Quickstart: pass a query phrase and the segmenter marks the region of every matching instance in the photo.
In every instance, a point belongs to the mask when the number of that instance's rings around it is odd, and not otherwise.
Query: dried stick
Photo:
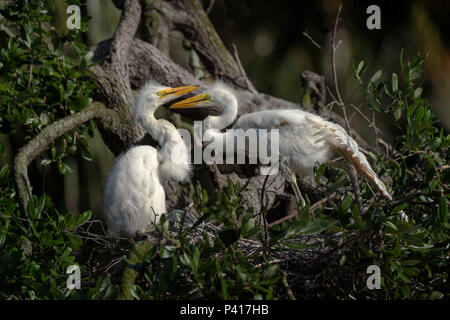
[[[247,76],[247,75],[241,63],[236,45],[233,42],[232,46],[233,50],[233,55],[236,61],[236,63],[238,67],[241,74],[241,76],[244,80],[248,90],[254,93],[258,92],[257,91]]]
[[[318,49],[323,50],[323,48],[306,32],[308,31],[304,31],[302,34],[311,41],[313,45],[315,45]]]
[[[336,39],[337,28],[340,17],[342,6],[343,5],[340,5],[336,17],[335,21],[334,28],[331,39],[330,52],[331,57],[332,71],[333,78],[336,94],[338,98],[339,105],[340,105],[343,112],[346,128],[350,135],[350,127],[348,119],[346,112],[345,106],[342,99],[338,84],[336,67],[335,56],[337,46],[335,45]]]

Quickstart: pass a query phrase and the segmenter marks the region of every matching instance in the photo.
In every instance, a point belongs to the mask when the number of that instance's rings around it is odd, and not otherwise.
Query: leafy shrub
[[[386,299],[409,298],[427,299],[448,298],[449,242],[448,204],[450,175],[448,150],[450,137],[445,136],[429,103],[422,95],[424,57],[418,55],[406,64],[401,53],[399,76],[395,72],[382,82],[382,71],[377,71],[367,80],[368,63],[354,64],[354,76],[361,88],[371,112],[392,120],[397,131],[395,141],[384,150],[376,149],[369,153],[381,177],[392,186],[394,202],[389,203],[373,193],[366,182],[361,181],[361,193],[366,211],[362,216],[344,186],[347,182],[343,172],[337,170],[330,176],[326,166],[318,164],[316,171],[317,181],[342,194],[341,198],[330,198],[318,209],[312,210],[310,201],[300,210],[297,221],[280,223],[267,230],[256,222],[259,214],[240,206],[243,187],[230,182],[227,189],[218,191],[217,200],[211,200],[202,188],[196,187],[193,199],[197,217],[192,222],[187,218],[188,212],[174,211],[170,217],[163,216],[151,235],[157,240],[147,247],[140,242],[133,244],[131,252],[137,259],[122,259],[127,265],[125,273],[133,269],[137,277],[129,282],[129,288],[108,273],[91,277],[87,264],[81,264],[83,280],[93,284],[76,291],[66,289],[67,266],[77,263],[76,251],[83,251],[81,238],[76,232],[91,218],[89,211],[75,217],[66,212],[59,212],[48,196],[33,196],[28,206],[28,217],[23,216],[18,209],[11,171],[7,164],[0,169],[0,299],[113,299],[125,294],[138,299],[211,299],[270,299],[301,298],[306,284],[296,278],[298,273],[307,271],[314,286],[315,297],[340,298],[379,298]],[[0,129],[2,134],[24,133],[25,142],[37,134],[45,125],[88,106],[94,87],[89,78],[90,55],[85,45],[78,41],[79,31],[71,29],[63,35],[50,26],[52,9],[43,1],[18,1],[0,10],[8,25],[19,26],[18,37],[10,39],[0,54]],[[92,127],[91,123],[55,141],[42,165],[56,163],[61,173],[70,173],[70,169],[62,160],[79,149],[85,158],[90,158],[86,135]],[[367,267],[374,264],[381,268],[382,290],[370,290],[366,287]],[[324,246],[330,248],[317,264],[306,265],[302,270],[292,269],[301,261],[302,253],[320,252]],[[3,145],[0,140],[0,157],[5,158]],[[81,31],[85,31],[87,19],[83,17]],[[321,240],[319,244],[310,242],[312,236]],[[69,48],[73,51],[72,57],[64,53]]]
[[[5,19],[1,23],[7,27],[17,28],[17,37],[10,37],[0,54],[0,132],[6,135],[19,134],[27,141],[37,134],[44,126],[83,108],[90,103],[90,98],[94,85],[88,80],[90,59],[86,46],[77,40],[79,34],[79,30],[69,30],[66,34],[58,33],[51,24],[54,3],[45,1],[15,1],[15,3],[1,8],[0,13]],[[43,195],[39,197],[33,196],[28,205],[28,217],[21,214],[16,201],[11,168],[5,163],[0,171],[0,299],[64,299],[70,292],[66,288],[66,270],[68,266],[75,263],[74,251],[80,250],[82,242],[76,232],[91,216],[90,210],[74,217],[69,213],[58,212],[50,197]],[[54,162],[61,173],[66,173],[72,170],[62,161],[66,156],[75,153],[78,147],[86,158],[90,158],[87,142],[87,129],[92,129],[92,123],[70,134],[65,135],[55,142],[51,149],[51,156],[41,162],[42,166]],[[4,142],[0,141],[0,162],[5,162]],[[63,53],[68,49],[73,50],[75,56],[71,57]],[[86,19],[83,19],[81,32],[86,29]]]

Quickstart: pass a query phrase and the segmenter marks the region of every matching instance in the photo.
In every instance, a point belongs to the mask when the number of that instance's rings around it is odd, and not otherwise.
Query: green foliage
[[[5,19],[1,21],[2,27],[10,28],[17,36],[9,38],[0,53],[0,133],[24,137],[25,142],[33,137],[48,124],[83,108],[90,103],[93,85],[89,78],[90,55],[85,45],[78,41],[80,30],[70,30],[66,33],[58,33],[51,24],[54,2],[40,1],[18,1],[11,5],[1,5],[0,13]],[[44,195],[37,197],[33,195],[28,206],[28,217],[20,213],[13,184],[13,177],[9,164],[1,166],[0,176],[0,299],[63,299],[74,293],[67,290],[66,285],[67,276],[66,270],[69,265],[76,264],[74,252],[81,249],[82,240],[75,232],[91,218],[90,210],[74,217],[71,213],[58,212],[50,197]],[[69,134],[65,135],[55,142],[50,151],[51,156],[41,161],[41,165],[46,165],[52,162],[56,163],[61,174],[72,171],[62,160],[80,148],[84,157],[89,158],[86,129],[93,129],[91,124]],[[3,143],[0,139],[0,163],[5,163]],[[81,31],[85,30],[87,20],[83,18]]]
[[[280,277],[276,275],[277,265],[267,265],[264,270],[256,266],[256,261],[264,262],[265,255],[260,251],[250,256],[238,246],[238,241],[244,237],[258,238],[261,234],[261,228],[254,226],[251,210],[245,210],[239,204],[242,188],[238,185],[234,185],[230,182],[228,188],[222,194],[220,190],[216,202],[210,203],[204,190],[196,187],[195,206],[202,214],[201,218],[191,227],[183,225],[185,217],[183,212],[177,212],[173,213],[177,222],[181,228],[181,232],[174,236],[169,230],[168,220],[163,215],[156,229],[166,241],[155,246],[144,255],[142,269],[145,281],[136,287],[136,292],[140,299],[156,299],[169,298],[184,299],[188,298],[205,299],[270,299],[273,295],[273,290],[271,286],[279,281]],[[204,220],[222,226],[221,231],[216,234],[209,233],[205,230],[198,234],[198,239],[192,243],[188,236],[199,227]]]
[[[424,76],[422,67],[426,57],[418,55],[406,63],[402,51],[399,72],[386,76],[380,69],[368,77],[369,64],[363,61],[353,65],[354,76],[364,94],[369,111],[389,118],[397,131],[391,148],[384,152],[370,153],[370,157],[383,180],[391,180],[394,203],[379,199],[365,182],[361,182],[361,192],[367,211],[362,216],[349,193],[337,200],[328,200],[326,204],[312,212],[309,201],[295,222],[278,224],[266,231],[262,223],[258,224],[261,214],[242,207],[242,191],[247,187],[231,183],[211,200],[205,190],[197,186],[193,198],[198,220],[191,226],[182,210],[173,212],[174,226],[165,215],[155,226],[155,235],[161,239],[143,254],[132,248],[140,260],[136,264],[124,259],[128,267],[139,272],[132,294],[136,299],[270,299],[287,298],[286,279],[276,258],[287,250],[303,250],[313,248],[307,237],[318,234],[339,255],[337,267],[319,269],[310,267],[319,295],[331,298],[401,298],[440,299],[448,296],[449,244],[449,221],[448,214],[450,173],[448,152],[450,137],[445,135],[428,100],[422,97]],[[48,124],[82,109],[89,105],[94,87],[89,77],[92,56],[79,40],[80,30],[70,30],[62,34],[50,25],[53,9],[46,1],[16,1],[16,5],[3,7],[0,12],[5,18],[1,25],[15,29],[17,36],[9,39],[0,53],[0,132],[8,135],[21,133],[26,143]],[[84,280],[95,284],[76,291],[66,289],[67,267],[78,262],[77,252],[82,250],[83,243],[77,232],[91,217],[90,211],[77,215],[57,211],[49,196],[32,196],[28,206],[28,216],[21,215],[16,201],[11,168],[6,163],[0,169],[0,299],[115,299],[121,290],[118,281],[109,273],[91,278],[87,273],[88,264],[80,264]],[[93,128],[91,123],[58,139],[48,151],[41,165],[56,163],[60,173],[70,173],[71,169],[62,160],[79,149],[86,160],[91,158],[87,142],[87,133]],[[341,190],[349,182],[341,170],[330,170],[324,164],[315,167],[316,181],[331,191]],[[369,290],[366,286],[366,268],[373,264],[381,268],[382,290]],[[0,161],[5,159],[2,141],[0,141]],[[81,32],[86,29],[87,18],[82,18]],[[243,244],[249,243],[255,247],[251,250]],[[296,294],[302,288],[291,287]]]
[[[45,1],[27,1],[23,0],[7,6],[0,10],[0,14],[7,19],[1,23],[13,30],[18,28],[16,37],[10,37],[5,48],[0,49],[0,132],[6,134],[13,134],[18,130],[23,133],[26,141],[32,138],[46,125],[82,109],[90,104],[92,92],[96,85],[89,78],[92,53],[88,51],[86,45],[79,41],[80,33],[86,30],[88,18],[82,18],[81,30],[69,30],[65,33],[58,32],[51,24],[54,3]],[[75,153],[78,147],[86,158],[90,158],[90,152],[88,148],[86,130],[94,128],[92,123],[72,133],[67,134],[56,141],[49,156],[40,163],[45,166],[54,161],[61,173],[70,173],[71,169],[62,161],[65,157]],[[79,1],[69,1],[71,3],[80,5]]]
[[[67,278],[66,271],[68,266],[76,264],[74,255],[72,254],[74,250],[79,250],[82,244],[81,239],[74,233],[76,229],[82,226],[92,215],[89,211],[75,217],[70,214],[62,214],[56,211],[49,197],[44,195],[40,198],[33,197],[28,206],[28,218],[21,217],[15,210],[16,204],[11,202],[7,209],[2,211],[0,230],[1,234],[0,274],[2,275],[0,295],[1,299],[63,299],[67,293],[66,284]]]
[[[368,265],[375,264],[381,267],[383,294],[374,290],[369,294],[377,297],[434,299],[443,297],[443,293],[448,294],[449,246],[449,233],[448,212],[450,171],[448,167],[450,136],[444,136],[443,129],[438,127],[436,115],[427,99],[422,97],[424,74],[422,67],[426,57],[419,54],[410,61],[405,64],[402,51],[400,59],[400,77],[395,73],[388,77],[389,81],[380,81],[382,70],[376,72],[365,86],[362,78],[368,67],[363,61],[354,69],[354,76],[366,93],[369,109],[374,112],[388,114],[398,131],[392,149],[378,155],[371,154],[380,170],[392,179],[394,204],[383,201],[372,201],[368,211],[360,218],[343,199],[338,213],[340,225],[345,236],[341,247],[347,247],[351,250],[345,266],[363,274]],[[368,290],[353,280],[353,294],[357,296],[367,294]],[[367,185],[363,185],[362,192],[366,199],[372,197],[367,190]]]
[[[209,200],[206,191],[197,186],[194,198],[195,209],[202,215],[191,226],[186,223],[185,211],[176,211],[171,213],[176,223],[172,227],[164,214],[155,226],[156,238],[163,239],[144,254],[140,254],[137,249],[132,251],[140,258],[138,263],[131,263],[127,259],[128,267],[140,272],[139,280],[132,290],[132,296],[138,299],[275,299],[279,294],[276,289],[281,287],[282,275],[278,264],[270,263],[277,252],[289,249],[301,250],[311,247],[294,240],[298,236],[317,234],[326,230],[330,223],[322,218],[312,221],[300,221],[290,224],[282,224],[272,231],[270,235],[266,235],[261,227],[256,225],[252,210],[243,208],[240,204],[242,192],[246,187],[229,181],[227,189],[219,192],[215,201]],[[246,241],[252,241],[254,248],[251,253],[245,245]],[[117,286],[110,284],[108,290],[117,294]],[[270,241],[265,240],[270,236]],[[205,227],[206,222],[209,228]]]

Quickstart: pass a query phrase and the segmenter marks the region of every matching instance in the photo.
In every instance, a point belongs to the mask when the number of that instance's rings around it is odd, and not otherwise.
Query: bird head
[[[170,102],[194,90],[199,88],[199,86],[195,85],[189,85],[191,86],[169,87],[154,87],[155,97],[159,105],[161,105],[165,103]]]
[[[199,88],[199,86],[193,85],[188,86],[172,87],[164,86],[158,83],[153,81],[149,81],[143,86],[139,90],[137,94],[136,99],[133,110],[133,115],[136,120],[141,122],[149,115],[153,115],[153,113],[158,107],[171,102],[176,99],[180,99],[186,94],[194,90]]]
[[[202,93],[186,99],[177,102],[171,105],[169,109],[174,111],[183,110],[188,110],[193,113],[197,113],[199,112],[204,113],[202,109],[208,109],[208,117],[203,121],[208,125],[205,127],[221,129],[231,124],[237,115],[238,105],[237,100],[231,88],[220,82],[217,82],[209,88],[205,88]]]
[[[199,88],[199,85],[191,85],[187,86],[171,87],[165,86],[153,81],[149,81],[140,88],[137,94],[136,101],[136,105],[140,106],[151,107],[155,108],[164,104],[172,101],[181,97],[190,92]]]

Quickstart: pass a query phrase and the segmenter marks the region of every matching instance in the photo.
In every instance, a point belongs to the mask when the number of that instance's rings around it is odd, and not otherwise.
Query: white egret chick
[[[170,179],[178,181],[185,181],[189,176],[191,171],[190,162],[190,155],[181,136],[173,124],[163,119],[155,119],[154,113],[158,107],[198,88],[198,86],[186,86],[174,88],[165,87],[155,82],[148,82],[138,91],[133,110],[133,117],[159,144],[161,148],[159,150],[147,145],[136,146],[132,147],[118,157],[107,178],[104,197],[104,207],[109,236],[114,237],[121,235],[128,237],[135,237],[137,233],[145,233],[152,222],[158,222],[161,214],[166,212],[165,197],[165,191],[162,184],[163,180]]]
[[[361,208],[358,182],[356,172],[368,179],[381,193],[385,198],[392,200],[391,196],[387,190],[385,184],[381,181],[368,162],[364,154],[360,151],[356,142],[341,126],[326,120],[317,115],[299,109],[281,109],[277,110],[267,110],[246,114],[240,117],[233,126],[234,129],[279,129],[279,161],[295,174],[314,181],[314,169],[315,163],[328,163],[334,166],[344,168],[349,174],[358,204]],[[209,116],[203,121],[205,127],[220,129],[232,123],[238,109],[238,102],[232,91],[225,86],[220,85],[206,89],[203,93],[188,99],[183,100],[170,106],[170,109],[185,108],[195,108],[214,105],[223,108],[223,113],[218,116]],[[342,158],[341,163],[331,160],[338,157]],[[271,135],[264,135],[270,140]],[[222,137],[227,133],[221,133]]]

